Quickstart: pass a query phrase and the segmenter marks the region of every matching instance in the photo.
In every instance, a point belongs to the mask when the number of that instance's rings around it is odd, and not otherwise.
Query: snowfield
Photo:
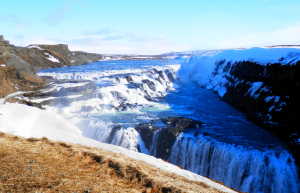
[[[111,151],[115,153],[120,153],[137,160],[143,161],[146,163],[167,171],[180,175],[190,180],[202,182],[212,187],[225,192],[236,192],[228,188],[212,181],[206,178],[188,171],[181,169],[174,165],[165,162],[160,159],[140,153],[128,150],[121,147],[102,143],[82,136],[81,131],[76,127],[65,120],[53,112],[39,109],[20,104],[3,104],[4,100],[2,98],[0,105],[0,131],[10,134],[28,138],[39,138],[46,137],[51,140],[60,141],[77,144],[79,144]]]

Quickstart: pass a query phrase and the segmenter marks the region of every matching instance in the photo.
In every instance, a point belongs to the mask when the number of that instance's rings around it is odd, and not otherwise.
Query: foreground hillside
[[[218,191],[207,187],[211,187],[226,192],[235,192],[230,189],[225,187],[206,178],[190,172],[151,156],[129,150],[113,145],[101,143],[83,136],[79,129],[51,111],[42,110],[37,108],[19,104],[11,104],[7,103],[4,105],[0,103],[0,132],[2,132],[0,142],[1,167],[0,176],[1,185],[5,188],[34,188],[32,184],[37,184],[34,189],[28,189],[29,192],[42,188],[44,193],[52,185],[55,189],[51,189],[51,191],[61,190],[69,188],[81,192],[86,191],[92,187],[96,189],[92,192],[98,192],[97,186],[104,187],[102,190],[109,187],[108,192],[132,192],[136,189],[140,192],[202,192],[201,185],[210,192],[218,192]],[[15,136],[22,136],[30,139],[22,139]],[[206,185],[198,184],[203,181]],[[77,144],[82,145],[71,145],[68,143]],[[121,187],[121,189],[113,189],[116,187]],[[81,184],[76,185],[75,181]]]
[[[100,149],[60,142],[51,141],[46,138],[39,139],[33,138],[26,139],[7,134],[0,132],[0,162],[1,166],[0,175],[0,190],[4,192],[9,192],[13,191],[22,192],[121,192],[145,192],[149,193],[154,192],[223,192],[210,187],[202,182],[195,182],[169,172],[164,171],[144,163],[125,156]]]

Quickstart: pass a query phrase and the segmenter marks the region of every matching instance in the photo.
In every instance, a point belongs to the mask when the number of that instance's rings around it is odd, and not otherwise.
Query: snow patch
[[[275,105],[272,105],[269,109],[268,113],[269,112],[271,112],[275,107]]]
[[[46,55],[49,57],[45,59],[47,59],[51,61],[56,63],[60,63],[60,61],[56,58],[48,53],[45,52],[45,56]]]
[[[263,82],[253,82],[251,88],[249,89],[247,95],[250,91],[250,96],[255,97],[253,98],[257,98],[259,95],[260,94],[254,95],[257,90],[260,89],[263,84]]]

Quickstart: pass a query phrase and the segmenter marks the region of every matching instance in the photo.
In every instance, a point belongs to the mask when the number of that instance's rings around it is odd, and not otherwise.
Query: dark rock
[[[161,84],[164,85],[163,79],[160,77],[159,76],[156,80]]]
[[[153,126],[153,124],[149,123],[142,123],[138,124],[135,128],[140,134],[144,142],[147,149],[150,149],[151,143],[152,145],[153,133],[158,130],[159,130],[159,127]]]
[[[300,97],[299,89],[300,91],[300,60],[294,65],[283,65],[279,63],[275,63],[263,65],[248,61],[234,63],[236,64],[227,63],[223,70],[231,75],[230,77],[226,77],[230,84],[226,85],[227,91],[222,99],[235,107],[246,113],[247,118],[261,126],[265,129],[270,131],[276,134],[276,136],[286,142],[289,146],[295,159],[297,166],[300,166],[300,144],[296,142],[300,135],[299,131],[300,125],[299,117]],[[263,85],[253,94],[258,96],[255,98],[248,93],[252,82],[263,82]],[[268,102],[264,100],[269,96],[277,96],[281,99],[276,103],[273,99]],[[271,106],[275,107],[270,111]],[[240,81],[237,85],[236,80]]]
[[[160,75],[158,76],[164,80],[165,80],[165,77],[163,71],[158,71],[156,72]]]
[[[153,99],[150,95],[146,94],[145,96],[144,94],[144,98],[149,101],[159,102],[158,101],[158,100],[154,98]]]
[[[169,80],[169,81],[174,82],[177,80],[177,75],[176,77],[175,73],[173,69],[168,69],[164,70],[165,73],[166,74]]]
[[[125,102],[127,100],[120,92],[116,91],[111,91],[111,93],[115,99],[116,99],[121,103]]]
[[[125,77],[128,82],[129,83],[133,83],[133,81],[132,77],[128,75],[128,76]]]
[[[151,81],[146,79],[147,80],[142,80],[143,83],[146,83],[151,90],[156,91],[155,83]]]
[[[170,116],[172,117],[162,118],[161,119],[167,126],[169,132],[176,136],[184,130],[186,129],[190,129],[199,128],[202,126],[202,122],[191,119],[190,119],[183,117],[178,117]]]
[[[135,86],[136,87],[140,89],[141,91],[145,91],[144,90],[143,84],[134,84]]]
[[[115,77],[117,83],[120,83],[121,82],[119,77]]]
[[[114,136],[115,135],[117,131],[121,130],[123,128],[119,125],[115,125],[115,127],[114,125],[111,131],[110,135],[106,143],[107,143],[111,144],[113,140]]]
[[[191,119],[190,119],[183,117],[176,117],[170,116],[172,117],[163,118],[159,119],[165,124],[165,128],[164,126],[160,127],[152,125],[154,124],[155,120],[154,120],[150,123],[148,123],[138,124],[135,129],[139,132],[147,148],[150,149],[151,145],[155,145],[157,148],[156,147],[156,152],[153,152],[157,158],[161,158],[167,160],[170,155],[170,151],[175,141],[177,136],[186,129],[197,129],[201,127],[202,126],[202,122]],[[156,131],[159,130],[157,141],[152,141],[154,132]]]

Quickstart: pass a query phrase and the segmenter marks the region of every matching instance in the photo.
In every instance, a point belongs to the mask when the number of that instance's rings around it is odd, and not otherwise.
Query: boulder
[[[141,81],[144,83],[146,83],[151,90],[156,91],[155,83],[147,79]]]

